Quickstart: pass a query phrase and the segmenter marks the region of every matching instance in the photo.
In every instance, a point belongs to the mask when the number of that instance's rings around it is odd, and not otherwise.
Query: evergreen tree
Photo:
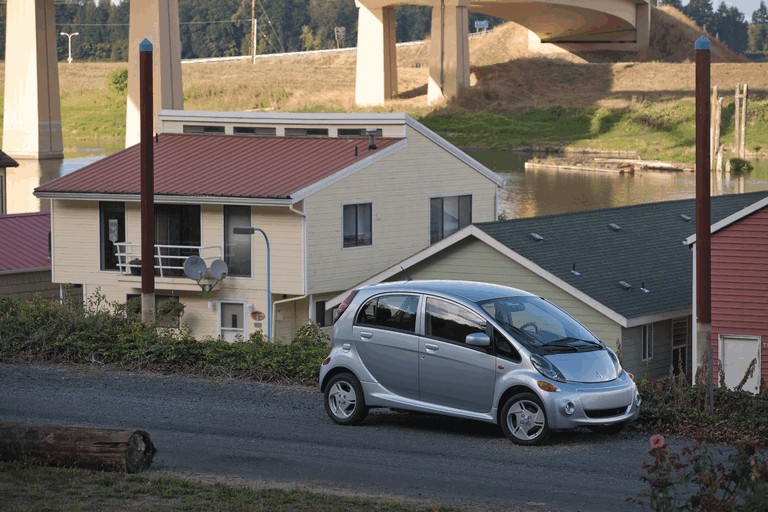
[[[737,53],[742,53],[747,50],[748,44],[748,35],[747,24],[743,14],[735,7],[729,7],[722,1],[713,17],[711,29],[723,43],[724,43],[733,51]]]
[[[709,31],[713,20],[713,8],[710,0],[691,0],[682,11],[698,25],[704,29]]]
[[[752,24],[764,24],[768,23],[768,9],[766,6],[765,1],[761,0],[760,4],[757,10],[754,11],[752,15]]]
[[[665,0],[662,4],[667,5],[673,7],[682,12],[683,12],[684,8],[683,5],[682,0]]]

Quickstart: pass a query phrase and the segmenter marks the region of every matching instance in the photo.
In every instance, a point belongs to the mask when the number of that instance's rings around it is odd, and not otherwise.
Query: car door
[[[485,320],[464,306],[454,302],[435,297],[426,297],[424,312],[424,336],[419,339],[419,395],[421,401],[477,412],[487,412],[491,409],[495,386],[495,359],[491,348],[468,346],[465,342],[466,336],[472,333],[485,332]]]
[[[415,294],[385,294],[368,299],[358,311],[353,328],[353,336],[360,359],[374,379],[385,388],[397,395],[414,399],[418,399],[418,337],[416,333],[417,318],[420,296]]]

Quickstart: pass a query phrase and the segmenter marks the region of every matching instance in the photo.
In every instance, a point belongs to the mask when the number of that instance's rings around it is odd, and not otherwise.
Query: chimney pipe
[[[371,150],[376,150],[377,148],[376,144],[375,143],[375,139],[377,130],[374,128],[367,128],[366,131],[367,136],[368,134],[369,140],[369,144],[368,149]]]

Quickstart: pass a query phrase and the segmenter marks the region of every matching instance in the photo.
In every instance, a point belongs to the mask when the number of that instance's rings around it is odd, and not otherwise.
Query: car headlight
[[[624,371],[618,358],[614,351],[606,346],[606,349],[613,363],[616,373],[617,377],[621,376],[622,372]]]
[[[557,367],[544,357],[537,354],[532,354],[530,358],[532,364],[541,374],[550,379],[561,382],[565,382],[566,379]]]

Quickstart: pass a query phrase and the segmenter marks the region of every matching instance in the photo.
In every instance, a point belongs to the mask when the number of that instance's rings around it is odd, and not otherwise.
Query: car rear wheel
[[[522,393],[510,397],[505,403],[502,409],[501,420],[501,427],[506,436],[516,444],[525,445],[532,445],[544,442],[550,434],[545,410],[538,397],[532,393]]]
[[[328,415],[332,420],[338,424],[345,425],[352,425],[359,424],[366,417],[368,410],[366,406],[362,388],[357,378],[353,375],[349,373],[340,373],[332,378],[328,383],[325,390],[325,408]]]

